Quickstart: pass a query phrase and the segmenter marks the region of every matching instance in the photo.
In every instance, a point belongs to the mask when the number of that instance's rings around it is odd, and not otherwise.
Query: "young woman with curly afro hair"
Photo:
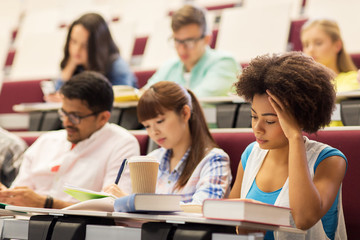
[[[299,52],[292,52],[283,54],[260,56],[254,59],[238,78],[236,85],[238,95],[242,96],[251,103],[252,128],[257,141],[248,146],[242,155],[237,174],[230,198],[247,198],[267,203],[291,208],[290,223],[300,229],[307,230],[306,239],[339,239],[346,235],[341,206],[341,184],[345,174],[347,166],[347,159],[340,151],[325,144],[307,139],[303,132],[314,133],[319,129],[325,126],[330,122],[335,103],[335,91],[332,83],[333,75],[327,68]],[[274,239],[273,233],[269,231],[265,234],[265,239]],[[281,238],[289,233],[275,233]],[[290,235],[283,239],[293,239]]]

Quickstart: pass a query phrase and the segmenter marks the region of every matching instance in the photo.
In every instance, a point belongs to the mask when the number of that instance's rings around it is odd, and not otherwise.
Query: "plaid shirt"
[[[185,166],[186,160],[190,151],[188,150],[171,173],[170,170],[170,159],[172,150],[167,150],[163,148],[159,148],[150,153],[149,155],[154,156],[161,160],[159,168],[157,185],[156,189],[156,193],[169,194],[167,193],[180,194],[182,197],[182,203],[191,204],[202,204],[203,200],[210,198],[222,198],[229,193],[231,180],[232,179],[231,174],[229,158],[227,154],[222,149],[214,148],[201,160],[194,170],[191,176],[186,184],[183,188],[174,190],[174,188]]]
[[[19,168],[22,161],[22,156],[28,145],[19,137],[1,128],[0,129],[0,182],[9,187],[12,182],[16,176]]]

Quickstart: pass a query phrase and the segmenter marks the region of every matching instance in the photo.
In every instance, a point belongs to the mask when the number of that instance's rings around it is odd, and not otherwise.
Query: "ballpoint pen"
[[[117,177],[115,181],[116,186],[117,185],[119,181],[123,171],[124,171],[125,166],[127,163],[127,159],[124,159],[118,172]]]

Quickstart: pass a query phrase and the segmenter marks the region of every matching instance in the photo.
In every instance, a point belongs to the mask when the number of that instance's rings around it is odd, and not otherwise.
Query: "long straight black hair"
[[[88,58],[88,70],[99,72],[105,75],[110,71],[112,63],[119,55],[119,50],[114,41],[111,35],[110,31],[106,22],[102,16],[98,14],[94,13],[88,13],[83,15],[72,23],[69,29],[64,50],[64,57],[62,60],[60,66],[62,70],[66,65],[69,59],[69,44],[71,37],[71,33],[75,25],[81,25],[89,31],[88,48],[87,46]]]

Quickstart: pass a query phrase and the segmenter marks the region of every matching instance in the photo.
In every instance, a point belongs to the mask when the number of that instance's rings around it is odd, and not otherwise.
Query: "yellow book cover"
[[[114,101],[117,102],[138,101],[140,97],[139,90],[130,86],[120,85],[115,85],[114,87],[113,85],[114,97]]]

